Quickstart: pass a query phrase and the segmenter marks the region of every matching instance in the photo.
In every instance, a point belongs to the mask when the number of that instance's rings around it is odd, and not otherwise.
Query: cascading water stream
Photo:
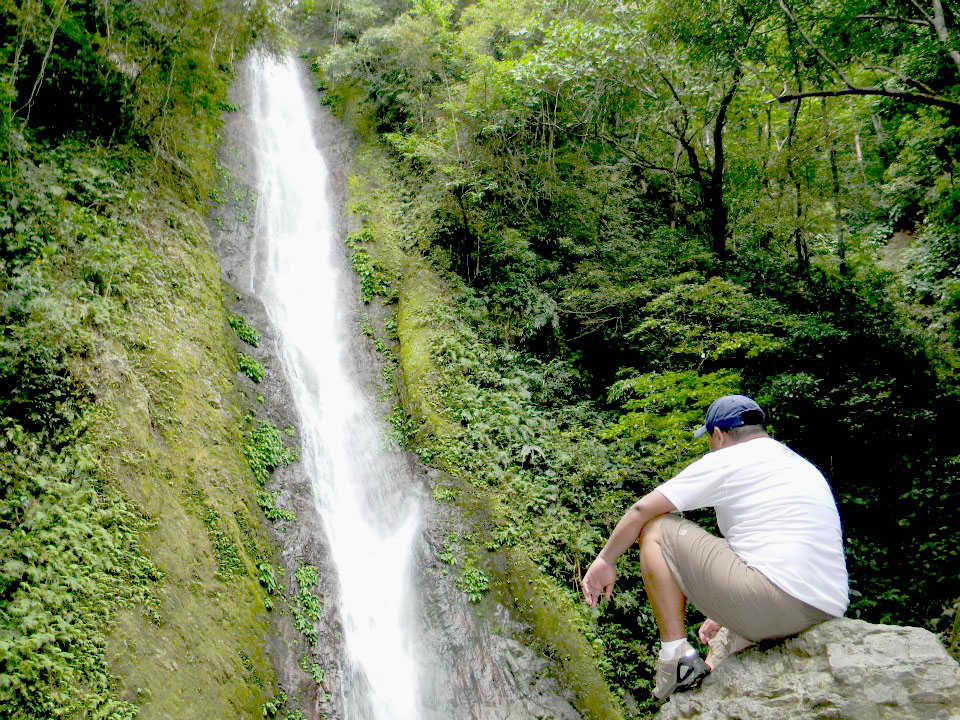
[[[253,253],[252,291],[262,299],[280,337],[282,359],[301,420],[302,462],[313,483],[315,498],[338,574],[346,653],[342,694],[348,720],[413,720],[420,717],[417,668],[412,633],[414,612],[410,602],[412,553],[418,530],[418,506],[403,486],[405,476],[395,455],[385,450],[378,419],[371,413],[345,364],[343,326],[350,321],[340,277],[334,218],[328,202],[327,168],[313,135],[310,111],[294,61],[261,57],[251,63],[252,115],[259,184],[256,243]]]

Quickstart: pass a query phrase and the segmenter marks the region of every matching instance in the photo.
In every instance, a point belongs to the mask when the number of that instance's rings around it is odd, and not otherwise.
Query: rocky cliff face
[[[960,666],[947,653],[935,635],[921,628],[877,625],[850,619],[838,619],[814,627],[795,637],[745,651],[726,660],[709,675],[700,690],[674,696],[657,716],[662,720],[679,718],[772,720],[804,718],[842,718],[846,720],[875,720],[914,719],[960,720]]]

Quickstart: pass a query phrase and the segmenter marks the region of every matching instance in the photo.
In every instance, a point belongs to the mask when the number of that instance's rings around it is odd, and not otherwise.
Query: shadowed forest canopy
[[[452,317],[433,319],[451,330],[433,356],[444,385],[433,405],[450,424],[438,437],[425,422],[412,444],[434,462],[453,451],[452,472],[465,465],[502,501],[504,519],[496,541],[522,545],[575,598],[578,576],[626,505],[707,449],[688,436],[713,396],[734,391],[752,395],[766,408],[774,435],[814,461],[830,479],[843,516],[852,582],[851,614],[869,620],[918,624],[941,631],[957,651],[958,528],[951,500],[957,493],[958,340],[960,333],[960,23],[955,3],[927,0],[564,2],[484,0],[456,4],[419,0],[404,12],[370,3],[301,5],[297,20],[314,37],[318,82],[327,103],[366,134],[372,167],[353,207],[368,235],[430,261],[458,299]],[[644,609],[636,565],[621,561],[620,595],[600,614],[596,631],[612,685],[643,697],[652,621]]]
[[[348,206],[359,230],[348,239],[366,298],[396,305],[393,323],[369,333],[399,344],[406,405],[390,415],[401,441],[463,484],[435,492],[437,499],[484,497],[483,523],[463,542],[480,568],[500,551],[522,553],[591,647],[593,662],[622,704],[609,717],[647,713],[655,632],[634,556],[621,560],[617,594],[600,612],[590,612],[577,598],[580,575],[626,506],[708,449],[690,436],[712,398],[731,391],[752,395],[767,412],[772,433],[824,469],[840,505],[851,577],[851,616],[928,627],[960,652],[960,543],[957,420],[960,409],[960,8],[954,0],[475,0],[307,0],[284,4],[255,0],[0,0],[0,715],[133,718],[137,708],[114,698],[103,640],[119,610],[137,606],[152,618],[162,575],[142,546],[152,526],[115,469],[137,454],[106,431],[132,378],[143,380],[148,434],[172,438],[183,424],[172,388],[186,376],[181,357],[158,363],[174,309],[220,307],[200,292],[189,252],[180,260],[169,237],[198,248],[204,233],[181,219],[216,197],[218,126],[238,59],[259,41],[276,42],[281,21],[308,41],[321,101],[358,130],[361,140]],[[210,501],[208,531],[223,537]],[[425,327],[432,333],[425,348],[411,341]],[[163,452],[197,453],[170,440]],[[411,368],[426,377],[416,398]],[[422,316],[403,315],[419,299]]]

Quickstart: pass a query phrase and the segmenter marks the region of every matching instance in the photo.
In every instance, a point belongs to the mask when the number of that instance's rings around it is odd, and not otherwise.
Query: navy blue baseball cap
[[[761,424],[765,419],[765,415],[757,403],[748,397],[741,395],[725,395],[715,400],[709,407],[706,414],[705,424],[696,429],[694,433],[695,439],[712,432],[714,428],[727,429],[738,427],[745,424],[741,416],[747,412],[759,412]]]

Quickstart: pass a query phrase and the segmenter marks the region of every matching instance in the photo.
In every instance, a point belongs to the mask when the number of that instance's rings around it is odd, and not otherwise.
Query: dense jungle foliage
[[[235,404],[236,340],[225,319],[220,275],[203,221],[209,192],[215,188],[217,134],[236,60],[275,23],[267,2],[128,2],[124,0],[5,0],[0,3],[0,716],[11,718],[131,718],[147,707],[149,716],[260,717],[273,672],[262,651],[265,636],[263,569],[274,553],[263,533],[253,477],[241,450],[245,440],[256,455],[256,428],[245,427]]]
[[[957,5],[939,0],[812,2],[765,0],[538,1],[416,2],[404,12],[367,0],[350,3],[300,3],[296,20],[315,40],[315,69],[324,101],[363,134],[350,208],[361,230],[350,239],[372,288],[397,305],[397,325],[383,330],[399,338],[408,416],[396,415],[398,433],[427,460],[463,482],[437,491],[442,499],[488,495],[493,506],[471,538],[480,559],[506,547],[526,553],[575,606],[579,576],[627,505],[707,449],[689,436],[714,396],[733,391],[753,395],[767,411],[771,431],[824,470],[840,505],[851,577],[851,615],[871,621],[920,625],[938,631],[956,654],[960,525],[955,521],[960,301],[960,22]],[[644,711],[655,628],[645,605],[635,558],[620,562],[619,591],[597,617],[578,609],[608,682],[621,694],[624,712]]]
[[[689,436],[713,396],[734,390],[752,395],[767,409],[773,433],[823,467],[839,500],[847,538],[853,617],[928,626],[958,653],[958,527],[950,501],[957,491],[958,337],[960,333],[960,20],[956,3],[943,0],[662,0],[611,2],[305,0],[283,9],[297,31],[313,36],[322,99],[362,133],[350,207],[359,229],[350,240],[366,296],[397,304],[394,321],[369,332],[395,356],[404,405],[391,415],[399,438],[452,477],[434,495],[475,515],[475,533],[451,539],[471,601],[507,587],[523,610],[548,597],[550,609],[526,614],[589,716],[644,715],[655,636],[634,556],[625,557],[614,601],[596,612],[578,602],[579,576],[626,505],[707,449]],[[264,368],[232,347],[218,280],[199,216],[221,180],[213,153],[235,63],[257,40],[276,38],[280,4],[253,1],[0,0],[0,715],[18,718],[133,717],[141,707],[208,718],[277,713],[285,699],[270,701],[260,611],[283,593],[256,518],[290,519],[269,491],[246,488],[290,457],[277,428],[249,419],[246,435],[230,404],[231,370],[262,380]],[[293,616],[314,619],[314,571],[305,565],[296,576]],[[614,692],[613,706],[576,662],[582,651]],[[551,634],[568,622],[579,644]]]

